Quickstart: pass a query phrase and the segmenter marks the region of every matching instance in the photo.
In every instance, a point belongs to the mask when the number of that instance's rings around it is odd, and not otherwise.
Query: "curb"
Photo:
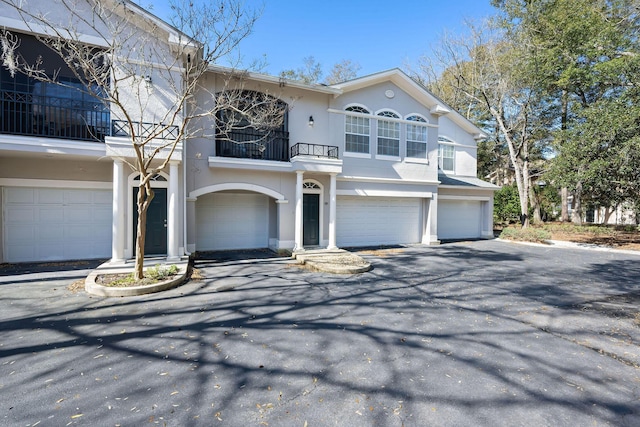
[[[148,285],[127,287],[111,287],[99,285],[96,281],[99,275],[109,274],[128,273],[133,271],[133,266],[129,267],[118,266],[114,269],[114,265],[108,262],[103,264],[89,274],[85,280],[85,291],[92,295],[107,297],[119,297],[136,296],[164,291],[178,286],[184,282],[186,278],[188,270],[188,260],[182,260],[172,263],[163,262],[163,264],[171,264],[176,265],[179,269],[179,273],[172,278],[164,281]]]
[[[545,243],[540,243],[523,241],[495,238],[496,241],[541,247],[552,248],[556,248],[575,249],[608,252],[625,254],[636,255],[640,256],[640,251],[627,250],[623,249],[617,249],[605,246],[586,243],[579,243],[567,241],[551,240],[546,240]]]

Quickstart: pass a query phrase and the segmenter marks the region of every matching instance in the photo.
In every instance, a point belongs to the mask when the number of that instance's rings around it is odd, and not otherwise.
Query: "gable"
[[[432,116],[442,116],[446,115],[446,117],[475,138],[482,138],[486,137],[484,132],[444,102],[427,90],[424,86],[420,85],[399,69],[390,70],[355,79],[350,81],[334,85],[335,88],[341,89],[343,93],[341,98],[350,93],[365,91],[368,88],[377,86],[386,83],[391,83],[405,94],[413,99],[422,105],[424,109],[428,110]]]

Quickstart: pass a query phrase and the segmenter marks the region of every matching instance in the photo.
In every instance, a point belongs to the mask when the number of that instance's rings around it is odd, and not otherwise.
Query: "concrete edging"
[[[127,273],[132,271],[132,267],[123,267],[112,269],[108,269],[114,266],[109,263],[105,263],[89,274],[85,280],[85,291],[92,295],[108,297],[117,297],[136,296],[158,292],[170,289],[176,287],[184,282],[186,278],[188,270],[188,261],[180,261],[172,264],[178,267],[179,273],[170,279],[149,285],[126,287],[110,287],[101,285],[96,282],[98,275]]]

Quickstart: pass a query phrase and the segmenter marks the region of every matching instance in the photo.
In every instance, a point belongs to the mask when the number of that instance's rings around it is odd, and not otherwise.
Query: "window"
[[[406,156],[413,158],[427,159],[427,127],[420,123],[426,123],[426,120],[422,117],[415,115],[407,117],[408,121],[416,122],[416,124],[406,124],[406,136],[407,152]]]
[[[441,170],[445,171],[454,172],[455,156],[455,149],[452,141],[445,137],[439,136],[438,140],[439,142],[439,163],[438,165]]]
[[[377,123],[377,133],[378,137],[377,142],[377,154],[382,155],[399,157],[400,153],[399,151],[400,141],[400,126],[398,122],[379,119]],[[381,111],[377,116],[399,119],[397,114],[390,111]]]
[[[347,114],[345,118],[345,152],[365,153],[369,153],[370,123],[370,118]],[[365,108],[357,106],[346,107],[347,112],[366,114],[371,114]]]

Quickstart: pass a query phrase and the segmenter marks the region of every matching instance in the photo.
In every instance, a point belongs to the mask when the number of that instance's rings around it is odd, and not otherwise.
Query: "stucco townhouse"
[[[279,127],[262,136],[260,129],[245,125],[223,138],[213,130],[179,142],[169,164],[153,181],[156,196],[148,214],[146,254],[174,258],[198,251],[262,248],[278,251],[399,244],[435,244],[444,239],[489,238],[493,235],[493,193],[498,187],[476,178],[477,142],[486,136],[481,130],[397,68],[329,86],[305,84],[258,73],[236,73],[248,100],[261,93],[276,100],[284,115]],[[121,120],[110,108],[67,88],[41,83],[2,68],[0,75],[0,208],[2,215],[0,233],[0,262],[19,262],[103,258],[121,261],[134,256],[135,198],[139,177],[127,164],[131,159],[130,138]],[[0,25],[21,37],[21,50],[48,55],[33,35],[35,30],[4,4],[0,8]],[[235,71],[211,64],[200,80],[194,103],[211,102],[211,95],[224,90]],[[161,30],[170,53],[176,29],[128,1],[128,10]],[[150,76],[139,76],[149,84],[149,103],[155,110],[172,109],[172,101]],[[230,116],[223,111],[193,124],[205,129],[214,129]],[[153,127],[153,118],[142,117],[139,122]],[[88,29],[87,42],[99,44]],[[171,129],[159,138],[172,139]],[[60,73],[72,85],[73,76]],[[52,65],[57,60],[49,54],[46,58]],[[46,7],[55,14],[56,3]]]

